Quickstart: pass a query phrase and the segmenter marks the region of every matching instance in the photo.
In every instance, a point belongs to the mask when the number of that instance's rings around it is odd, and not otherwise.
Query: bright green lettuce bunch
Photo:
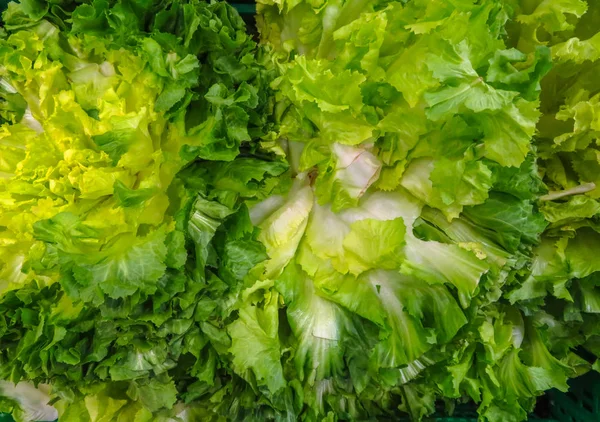
[[[286,153],[296,175],[294,190],[286,197],[273,197],[250,211],[270,258],[259,278],[268,298],[275,291],[282,295],[288,311],[278,324],[290,324],[296,377],[304,384],[307,419],[325,417],[329,412],[352,420],[401,411],[417,420],[436,411],[442,398],[448,410],[466,399],[478,403],[480,419],[492,421],[525,420],[537,397],[550,388],[567,389],[566,379],[587,370],[589,366],[556,336],[567,328],[513,295],[526,288],[536,268],[531,256],[549,222],[539,208],[548,188],[541,179],[533,137],[541,115],[539,98],[543,79],[552,66],[550,49],[542,43],[520,45],[514,35],[524,21],[519,3],[507,1],[414,1],[340,1],[258,2],[258,22],[263,42],[271,47],[281,75],[271,84],[276,91],[280,144],[264,145]],[[266,371],[264,360],[249,366],[257,375]],[[253,297],[249,309],[262,306],[259,298]],[[273,352],[268,373],[279,364]],[[280,386],[266,382],[272,391]]]
[[[0,40],[0,73],[3,121],[0,136],[0,379],[16,382],[24,380],[49,384],[61,421],[133,420],[144,421],[167,419],[183,410],[173,405],[231,393],[233,375],[220,358],[227,355],[231,342],[224,329],[247,271],[267,256],[241,198],[262,198],[279,184],[268,180],[285,172],[287,164],[259,148],[256,140],[272,131],[271,67],[248,34],[238,13],[227,4],[196,1],[150,2],[96,0],[85,3],[32,1],[10,4],[3,16],[5,32]]]

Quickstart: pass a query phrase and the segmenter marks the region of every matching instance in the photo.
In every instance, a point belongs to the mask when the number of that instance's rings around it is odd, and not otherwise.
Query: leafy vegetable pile
[[[567,391],[567,379],[600,368],[600,272],[599,179],[600,95],[600,3],[589,0],[405,0],[258,0],[257,22],[261,40],[258,46],[233,8],[222,2],[114,0],[27,0],[8,4],[0,48],[0,380],[44,384],[62,421],[359,420],[407,417],[417,421],[436,412],[450,413],[458,403],[475,402],[482,422],[525,421],[539,395],[551,388]],[[23,392],[4,382],[0,408],[25,421],[33,417]]]
[[[287,170],[285,162],[272,159],[252,141],[271,132],[270,73],[238,14],[226,4],[197,2],[161,4],[96,1],[90,4],[11,3],[3,16],[8,34],[1,42],[4,118],[0,143],[2,148],[0,274],[3,292],[0,304],[2,346],[0,377],[14,382],[22,379],[52,384],[61,420],[157,420],[163,411],[168,414],[177,400],[190,401],[208,394],[224,394],[233,388],[228,366],[220,362],[219,354],[227,354],[232,344],[225,329],[244,275],[266,256],[240,198],[262,198],[278,185],[268,179]]]

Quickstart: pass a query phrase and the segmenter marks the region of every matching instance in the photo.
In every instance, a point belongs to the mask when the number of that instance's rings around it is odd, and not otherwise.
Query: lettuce
[[[0,342],[0,408],[23,420],[55,414],[63,421],[210,421],[422,419],[473,402],[482,422],[522,421],[533,411],[537,397],[549,389],[568,390],[567,380],[597,367],[600,300],[597,156],[600,46],[596,24],[600,9],[594,1],[442,0],[258,0],[256,17],[261,42],[252,39],[238,13],[225,3],[194,0],[143,2],[137,0],[25,1],[8,5],[0,38]]]
[[[85,1],[11,3],[3,16],[6,32],[0,40],[2,99],[0,206],[0,300],[2,351],[0,378],[10,381],[48,382],[61,421],[134,420],[165,420],[181,411],[174,404],[219,392],[232,379],[221,359],[232,343],[223,328],[231,314],[244,274],[267,257],[241,199],[261,198],[278,185],[267,181],[285,172],[287,163],[260,149],[256,140],[272,131],[270,90],[273,68],[262,59],[263,52],[246,33],[242,18],[225,3],[183,2],[157,3]]]
[[[555,354],[579,347],[578,351],[585,350],[581,355],[600,356],[596,347],[598,319],[598,268],[593,257],[598,248],[598,186],[597,175],[598,105],[600,90],[595,74],[600,70],[599,34],[596,22],[600,9],[595,1],[564,1],[556,5],[551,2],[541,2],[537,7],[520,10],[517,19],[523,28],[513,36],[523,48],[531,49],[543,44],[551,48],[554,67],[542,82],[541,109],[543,113],[538,125],[538,134],[535,139],[544,180],[549,192],[540,198],[540,210],[549,224],[541,243],[535,250],[531,272],[520,286],[506,294],[512,302],[523,304],[543,314],[553,338]]]
[[[551,66],[550,50],[543,44],[522,52],[507,38],[507,22],[516,16],[513,6],[504,2],[371,2],[258,2],[258,21],[263,41],[271,50],[280,75],[274,82],[280,144],[264,145],[287,155],[294,183],[287,195],[272,196],[249,209],[269,259],[252,272],[256,278],[245,299],[252,318],[241,332],[237,321],[232,335],[234,361],[247,355],[242,343],[272,344],[262,361],[245,362],[246,380],[256,382],[267,397],[281,397],[303,388],[306,419],[326,418],[328,414],[352,420],[395,413],[391,404],[417,420],[434,412],[437,397],[476,401],[482,420],[522,420],[533,408],[535,398],[548,388],[566,389],[566,377],[576,374],[567,354],[551,357],[544,325],[530,316],[527,310],[502,298],[526,282],[531,256],[547,224],[536,200],[547,192],[538,172],[533,137],[539,116],[540,82]],[[263,315],[276,298],[282,302],[286,313]],[[279,373],[288,381],[285,389]]]
[[[554,18],[556,12],[584,16],[582,4],[542,2],[530,17],[519,2],[353,1],[258,1],[258,23],[263,42],[271,47],[280,75],[274,82],[280,138],[296,175],[294,187],[287,197],[270,198],[250,210],[270,258],[254,286],[264,291],[264,298],[253,293],[252,301],[267,301],[276,293],[282,295],[294,341],[288,346],[291,355],[299,354],[296,378],[303,382],[305,394],[318,390],[318,400],[304,398],[310,418],[325,418],[328,412],[350,419],[363,419],[392,411],[390,405],[418,420],[434,412],[437,398],[475,401],[482,421],[524,420],[540,394],[551,388],[567,390],[566,380],[590,367],[568,349],[576,343],[561,338],[570,329],[567,316],[549,323],[555,313],[539,313],[541,284],[537,272],[545,270],[536,253],[546,246],[541,234],[554,232],[559,210],[550,218],[546,199],[556,195],[545,179],[545,148],[534,136],[546,123],[544,101],[555,49],[537,38],[538,15],[546,31],[568,31],[571,20]],[[594,239],[572,254],[588,264],[581,277],[595,272],[590,256]],[[572,275],[566,272],[556,288],[565,297]],[[319,339],[307,357],[306,329]],[[582,203],[581,211],[592,213],[594,204]],[[306,379],[306,365],[312,363],[313,376]],[[291,279],[303,286],[290,290]],[[306,315],[298,320],[300,302]]]

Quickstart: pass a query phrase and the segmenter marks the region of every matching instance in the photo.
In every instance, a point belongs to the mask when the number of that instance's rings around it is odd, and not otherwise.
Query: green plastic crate
[[[235,3],[231,3],[233,7],[235,7],[242,16],[247,15],[254,15],[256,12],[256,6],[254,2],[255,1],[244,1],[246,2]]]
[[[548,393],[551,403],[553,416],[560,422],[600,422],[600,375],[596,372],[590,372],[580,377],[571,381],[569,390],[566,394],[558,391],[551,391]]]

